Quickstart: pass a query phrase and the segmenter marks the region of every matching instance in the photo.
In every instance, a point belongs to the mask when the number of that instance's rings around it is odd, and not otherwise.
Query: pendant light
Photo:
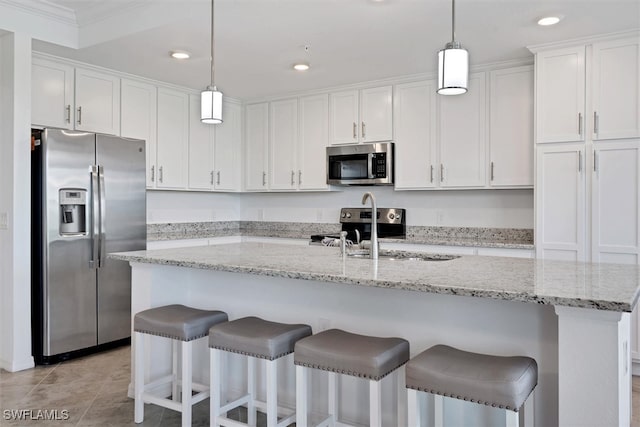
[[[457,95],[466,93],[468,84],[468,54],[467,50],[463,49],[460,43],[455,40],[455,0],[452,0],[452,41],[446,44],[444,49],[438,51],[438,88],[437,92],[442,95]]]
[[[211,0],[211,55],[210,59],[211,65],[211,83],[205,90],[201,92],[201,122],[208,124],[219,124],[223,122],[222,117],[222,100],[223,94],[219,91],[215,85],[214,49],[214,0]]]

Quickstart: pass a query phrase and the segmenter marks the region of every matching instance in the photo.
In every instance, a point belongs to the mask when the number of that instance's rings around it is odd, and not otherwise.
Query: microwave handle
[[[376,154],[372,153],[368,153],[370,154],[367,154],[367,166],[368,178],[372,179],[373,177],[374,179],[373,171],[374,155]]]

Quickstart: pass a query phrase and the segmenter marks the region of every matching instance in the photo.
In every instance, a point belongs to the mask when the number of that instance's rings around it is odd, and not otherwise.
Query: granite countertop
[[[340,257],[338,248],[258,243],[237,243],[232,244],[108,254],[109,258],[138,263],[166,265],[299,279],[425,292],[588,308],[622,312],[631,312],[637,302],[640,288],[640,266],[580,263],[500,257],[466,256],[444,261],[391,260],[383,257],[376,261],[365,258]]]

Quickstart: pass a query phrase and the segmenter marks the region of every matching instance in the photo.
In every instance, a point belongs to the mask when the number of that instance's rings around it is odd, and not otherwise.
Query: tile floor
[[[133,400],[126,397],[130,374],[130,347],[123,347],[118,349],[46,367],[40,366],[34,369],[13,373],[0,370],[0,426],[54,426],[58,427],[75,426],[137,426],[133,421]],[[145,405],[145,422],[138,426],[180,426],[180,416],[177,412],[151,405]],[[49,409],[58,410],[58,418],[67,418],[61,410],[68,410],[68,420],[5,420],[6,410],[33,410],[31,417],[38,418],[38,410]],[[194,407],[193,418],[193,426],[209,426],[209,400],[205,400]],[[633,377],[633,427],[640,427],[640,377]],[[258,417],[258,425],[264,425],[264,417]],[[247,415],[238,413],[236,417],[240,419]]]

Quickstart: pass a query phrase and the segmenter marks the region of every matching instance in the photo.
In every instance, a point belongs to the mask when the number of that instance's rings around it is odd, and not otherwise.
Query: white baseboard
[[[9,372],[15,372],[30,369],[35,367],[34,357],[30,356],[21,360],[17,360],[9,361],[4,359],[0,359],[0,368],[1,368]]]

